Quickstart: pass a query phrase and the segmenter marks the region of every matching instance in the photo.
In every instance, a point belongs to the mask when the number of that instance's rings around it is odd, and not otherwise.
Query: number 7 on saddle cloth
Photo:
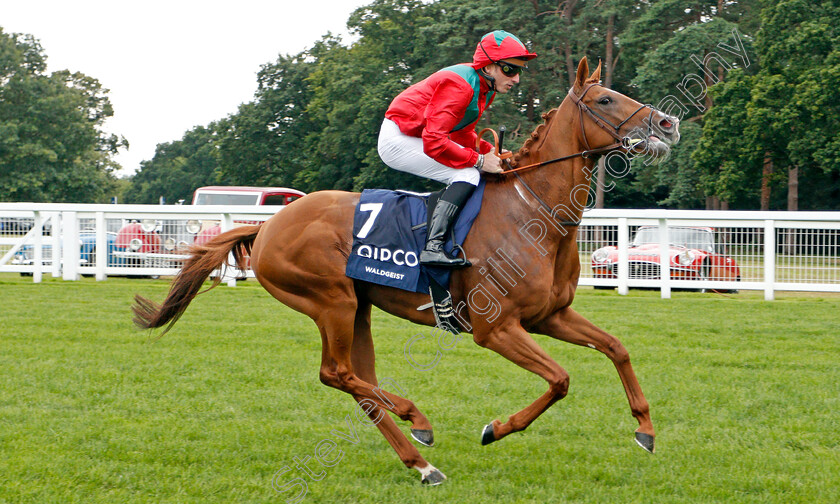
[[[445,268],[420,266],[418,258],[426,239],[427,206],[429,199],[440,195],[433,193],[418,193],[377,189],[365,189],[355,209],[353,231],[353,245],[346,269],[346,275],[351,278],[410,291],[429,293],[429,276],[443,287],[448,288],[451,269]],[[463,244],[471,226],[480,211],[485,184],[482,180],[462,210],[456,222],[452,235],[458,245]],[[451,235],[445,245],[445,250],[450,254],[454,248]]]

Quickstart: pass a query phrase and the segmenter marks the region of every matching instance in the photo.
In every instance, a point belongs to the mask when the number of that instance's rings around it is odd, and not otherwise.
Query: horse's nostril
[[[660,126],[665,129],[670,129],[672,126],[673,128],[673,123],[671,122],[667,119],[663,119],[660,123]]]

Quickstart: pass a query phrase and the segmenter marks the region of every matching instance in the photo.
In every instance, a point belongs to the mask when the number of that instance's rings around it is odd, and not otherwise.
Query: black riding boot
[[[464,182],[456,182],[448,186],[441,196],[433,211],[427,227],[427,240],[424,248],[419,257],[419,262],[424,265],[457,268],[471,266],[468,260],[459,257],[453,258],[448,256],[444,250],[444,243],[461,209],[475,189],[474,185]]]

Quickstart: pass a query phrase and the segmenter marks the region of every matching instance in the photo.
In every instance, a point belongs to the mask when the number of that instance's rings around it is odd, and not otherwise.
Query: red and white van
[[[177,267],[186,256],[184,254],[191,244],[203,244],[221,232],[219,220],[174,219],[170,220],[138,219],[128,223],[119,230],[115,240],[114,255],[123,258],[126,265],[140,267]],[[302,191],[284,187],[216,186],[207,186],[196,189],[193,196],[192,205],[251,206],[261,206],[266,205],[282,207],[305,195]],[[234,221],[238,225],[250,223],[243,221]]]

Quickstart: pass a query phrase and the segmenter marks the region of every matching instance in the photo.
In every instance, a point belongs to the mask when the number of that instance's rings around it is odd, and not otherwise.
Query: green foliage
[[[160,145],[153,159],[143,162],[121,201],[155,203],[163,195],[169,202],[188,198],[196,187],[213,183],[293,186],[303,190],[397,187],[419,190],[438,189],[439,184],[387,168],[378,157],[376,146],[380,122],[390,101],[407,86],[450,64],[470,61],[477,39],[497,27],[516,33],[538,55],[513,92],[498,97],[477,127],[508,127],[507,148],[517,149],[541,121],[541,115],[562,102],[580,57],[603,61],[602,78],[615,89],[643,101],[659,105],[667,95],[681,101],[683,139],[666,162],[657,166],[635,161],[632,172],[606,194],[607,206],[702,207],[707,195],[717,197],[735,208],[757,208],[762,178],[773,189],[772,207],[784,206],[786,175],[798,167],[800,189],[809,195],[801,208],[835,208],[840,196],[840,57],[840,8],[835,1],[778,0],[632,0],[499,2],[488,0],[375,0],[354,12],[347,21],[355,41],[348,44],[328,34],[297,55],[282,55],[260,68],[254,100],[241,106],[235,114],[187,132],[182,139]],[[112,154],[127,142],[101,133],[102,122],[113,113],[105,91],[94,78],[64,71],[46,75],[46,56],[34,37],[0,33],[0,200],[104,201],[117,192]],[[721,44],[733,46],[736,28],[751,65],[721,48]],[[726,66],[712,57],[706,77],[697,62],[720,54]],[[776,171],[769,176],[761,170],[765,159],[771,160]],[[692,101],[679,88],[698,96]]]
[[[117,167],[111,157],[119,148],[127,145],[124,139],[103,133],[102,125],[113,113],[106,91],[96,79],[77,72],[62,71],[46,74],[46,58],[39,43],[32,36],[6,33],[0,27],[0,201],[103,202],[111,196],[114,180],[112,173]]]
[[[718,85],[711,91],[716,107],[705,116],[703,139],[694,157],[704,174],[703,180],[707,192],[729,200],[740,201],[739,206],[747,208],[754,205],[760,182],[764,158],[772,159],[775,172],[767,181],[771,187],[782,188],[788,168],[797,166],[805,187],[820,188],[817,192],[809,192],[802,207],[834,209],[840,195],[836,174],[840,169],[840,34],[836,22],[840,17],[840,7],[833,1],[816,2],[787,0],[769,4],[761,13],[762,26],[756,37],[755,47],[761,68],[755,76],[749,76],[737,71],[730,72],[726,82]]]
[[[756,14],[754,1],[734,2],[661,0],[651,3],[628,29],[622,40],[630,57],[642,60],[632,81],[637,91],[631,94],[644,101],[659,104],[668,112],[681,117],[682,141],[675,148],[669,160],[662,164],[649,166],[634,161],[635,186],[640,192],[656,190],[665,197],[658,200],[659,205],[676,208],[703,208],[706,194],[725,197],[709,183],[703,183],[706,171],[717,170],[720,165],[705,169],[697,165],[693,153],[701,143],[699,126],[716,117],[717,102],[713,100],[712,86],[718,79],[728,83],[734,70],[746,68],[747,63],[738,56],[721,49],[721,45],[736,46],[733,30],[738,30],[738,36],[748,56],[752,54],[751,37],[740,30],[738,23],[748,24]],[[724,122],[727,127],[736,123],[726,120],[724,115]],[[729,130],[724,137],[731,138]],[[709,144],[719,141],[705,140]]]
[[[652,195],[658,198],[651,202],[650,206],[685,209],[703,209],[705,204],[705,198],[700,184],[702,176],[691,157],[697,146],[703,130],[696,122],[685,122],[680,125],[681,140],[673,149],[667,161],[660,164],[648,165],[644,159],[634,159],[631,172],[635,178],[631,185],[632,190],[631,197],[638,198],[638,194]],[[627,206],[638,207],[640,202],[631,200]],[[611,199],[610,206],[618,206]],[[616,180],[617,185],[623,183]]]
[[[718,48],[719,43],[733,44],[732,32],[736,25],[720,18],[716,18],[708,22],[690,25],[672,35],[669,39],[647,53],[644,63],[638,69],[633,84],[639,87],[640,92],[639,100],[656,103],[667,95],[676,95],[690,111],[682,119],[687,120],[701,113],[706,104],[702,102],[694,103],[677,90],[689,74],[703,76],[703,72],[692,58],[701,60],[711,52],[723,53],[726,63],[733,65],[743,65],[737,57]],[[699,94],[696,83],[687,89],[691,95]],[[717,73],[717,65],[711,64],[713,72]]]
[[[314,128],[306,111],[312,93],[307,80],[316,64],[307,60],[307,53],[292,57],[281,56],[275,63],[263,65],[258,75],[258,88],[255,101],[241,106],[237,114],[230,117],[223,123],[218,141],[219,163],[218,172],[220,178],[230,184],[292,186],[297,173],[305,167],[304,138]]]
[[[191,203],[193,191],[199,187],[216,183],[219,164],[215,137],[218,125],[214,122],[209,128],[197,127],[187,132],[181,140],[158,145],[154,159],[141,162],[141,168],[133,177],[131,190],[126,193],[124,203],[158,203],[162,196],[168,203],[174,203],[181,199]]]
[[[745,125],[753,125],[748,109],[754,79],[740,71],[732,71],[725,82],[714,87],[711,93],[717,103],[705,116],[702,139],[693,156],[699,170],[704,173],[703,182],[706,193],[720,196],[724,200],[732,202],[745,195],[755,195],[760,187],[763,156],[764,149],[744,139]],[[752,133],[757,131],[753,128],[749,128]]]

